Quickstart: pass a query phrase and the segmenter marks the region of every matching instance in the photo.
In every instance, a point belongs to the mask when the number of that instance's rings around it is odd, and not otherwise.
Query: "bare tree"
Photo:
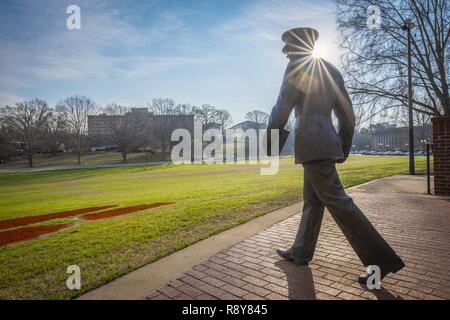
[[[84,150],[87,139],[88,121],[88,115],[93,112],[96,106],[93,100],[84,96],[73,96],[65,99],[58,104],[62,109],[70,136],[69,142],[77,155],[77,163],[81,164],[81,155]]]
[[[9,127],[16,141],[26,158],[27,158],[29,167],[33,167],[33,158],[34,154],[42,149],[46,126],[48,121],[51,116],[51,110],[44,100],[34,99],[33,100],[16,103],[16,107],[11,107],[7,106],[0,110],[1,114],[0,115],[4,124]]]
[[[48,148],[52,155],[56,155],[59,149],[63,142],[66,138],[65,133],[66,135],[66,123],[64,114],[63,109],[58,105],[53,111],[46,124],[45,133],[45,143],[47,148]]]
[[[250,128],[256,130],[257,142],[258,158],[259,156],[259,144],[260,136],[259,129],[263,129],[267,127],[268,120],[269,118],[269,114],[265,112],[257,110],[253,110],[255,111],[251,111],[246,114],[246,119],[251,122],[250,123]]]
[[[396,110],[391,114],[391,118],[392,122],[398,123],[404,126],[408,126],[409,121],[408,116],[408,110],[404,108]],[[422,126],[431,125],[431,120],[432,116],[430,114],[422,112],[415,112],[413,115],[413,122],[414,126]]]
[[[414,133],[414,137],[419,141],[425,140],[431,136],[432,127],[431,124],[431,120],[432,116],[426,113],[415,112],[413,115],[413,125],[415,126]],[[398,123],[406,127],[409,122],[407,109],[403,108],[395,111],[392,116],[393,122]]]
[[[176,105],[174,99],[164,98],[157,98],[153,99],[152,103],[148,105],[151,115],[148,124],[148,129],[156,139],[159,143],[161,148],[163,161],[165,160],[167,148],[171,143],[171,133],[175,125],[174,120],[174,116],[179,115],[179,110]]]
[[[267,126],[268,118],[269,120],[269,116],[270,115],[265,112],[257,110],[252,111],[247,113],[245,118],[252,123],[252,128],[256,130],[263,129]]]
[[[18,153],[18,149],[14,141],[12,129],[5,121],[3,116],[5,112],[3,106],[0,109],[0,163],[9,161],[11,157]]]
[[[207,104],[204,104],[200,107],[193,107],[193,112],[196,120],[200,121],[202,123],[203,129],[204,130],[206,130],[210,128],[215,124],[219,124],[221,120],[220,115],[220,110],[217,108],[211,105]]]
[[[188,115],[193,114],[193,107],[189,104],[178,104],[177,107],[176,107],[179,113],[180,114],[184,115]]]
[[[414,93],[413,107],[416,112],[432,115],[450,115],[449,75],[450,69],[450,4],[448,0],[336,0],[338,7],[338,22],[341,35],[341,43],[344,50],[343,61],[344,72],[349,90],[353,97],[356,110],[363,122],[375,116],[386,116],[394,109],[407,108],[407,32],[401,29],[405,19],[410,18],[416,26],[412,31],[412,69]],[[374,4],[381,10],[381,24],[379,29],[369,28],[367,24],[368,16]]]
[[[225,135],[225,131],[228,126],[231,125],[232,121],[232,119],[231,115],[228,110],[223,109],[219,109],[218,112],[217,117],[222,129],[222,134]]]
[[[139,146],[143,132],[145,119],[143,119],[139,113],[130,112],[129,108],[114,103],[107,106],[104,111],[107,116],[105,119],[105,123],[107,127],[110,137],[108,137],[112,143],[117,145],[118,149],[122,156],[123,162],[127,163],[127,154],[137,147]]]

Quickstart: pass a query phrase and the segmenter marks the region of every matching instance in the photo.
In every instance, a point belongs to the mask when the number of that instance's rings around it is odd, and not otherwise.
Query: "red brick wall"
[[[443,116],[441,117],[436,117],[432,118],[433,130],[433,143],[434,165],[434,173],[435,195],[450,195],[450,116]]]

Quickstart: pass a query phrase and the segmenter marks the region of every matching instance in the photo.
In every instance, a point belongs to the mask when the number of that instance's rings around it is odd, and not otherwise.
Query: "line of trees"
[[[6,106],[0,109],[0,159],[4,161],[15,155],[21,155],[27,159],[29,167],[33,167],[33,157],[36,153],[43,152],[48,152],[55,154],[62,145],[66,145],[77,154],[79,164],[82,151],[84,150],[87,139],[87,120],[88,114],[94,110],[95,106],[94,102],[89,98],[82,96],[73,96],[59,102],[55,108],[50,108],[45,100],[35,99],[19,102],[14,107]]]
[[[149,113],[131,112],[131,107],[113,103],[101,108],[89,97],[75,95],[61,100],[52,109],[45,100],[35,99],[19,102],[12,106],[0,107],[0,163],[19,156],[27,159],[29,167],[33,167],[33,158],[36,153],[46,153],[55,155],[59,152],[64,151],[73,153],[77,158],[77,163],[81,164],[81,155],[87,150],[89,146],[112,145],[121,153],[123,162],[127,162],[127,155],[131,152],[140,148],[149,149],[149,145],[165,159],[172,146],[170,137],[173,130],[178,127],[189,128],[192,124],[192,118],[183,116],[190,115],[196,120],[201,122],[204,130],[215,127],[224,130],[231,125],[232,119],[229,111],[206,104],[199,107],[186,104],[176,104],[173,99],[157,98],[146,105]],[[88,135],[88,115],[103,114],[104,124],[107,133],[100,136]],[[261,111],[255,111],[247,113],[246,119],[260,129],[267,124],[268,115]]]

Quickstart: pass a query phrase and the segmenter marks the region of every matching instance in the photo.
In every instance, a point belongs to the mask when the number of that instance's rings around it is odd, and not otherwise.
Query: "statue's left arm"
[[[341,140],[344,156],[344,160],[348,157],[352,145],[352,141],[356,122],[356,120],[351,100],[347,91],[344,84],[344,80],[340,74],[339,77],[336,81],[336,93],[337,99],[336,104],[334,109],[336,116],[338,119],[338,134]]]

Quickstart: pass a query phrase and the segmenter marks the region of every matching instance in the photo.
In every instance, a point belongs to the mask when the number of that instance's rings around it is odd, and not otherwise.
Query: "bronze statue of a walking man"
[[[343,79],[339,71],[330,63],[322,59],[316,59],[311,55],[319,33],[311,28],[295,28],[284,33],[282,39],[286,44],[282,51],[288,56],[289,62],[283,80],[278,99],[271,113],[268,125],[268,136],[271,129],[283,130],[293,109],[295,113],[295,162],[304,166],[303,212],[299,228],[294,242],[288,250],[276,250],[280,256],[299,265],[306,265],[312,260],[321,225],[325,207],[326,207],[365,266],[376,265],[380,268],[382,278],[392,272],[396,272],[405,266],[402,260],[376,230],[344,190],[334,164],[346,161],[350,151],[355,124],[355,117],[351,101],[345,88]],[[334,127],[332,121],[332,110],[338,119],[338,131]],[[359,276],[359,282],[366,284],[369,274]],[[267,143],[270,150],[270,136]]]

